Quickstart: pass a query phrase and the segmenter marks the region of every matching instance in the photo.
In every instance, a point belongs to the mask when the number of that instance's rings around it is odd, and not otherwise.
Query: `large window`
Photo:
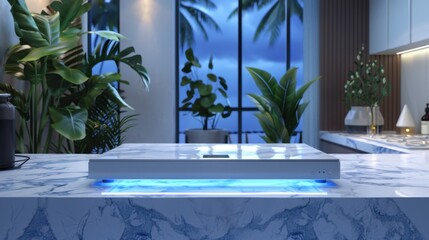
[[[256,143],[264,141],[258,136],[262,134],[257,118],[253,116],[257,111],[255,106],[245,94],[252,93],[260,93],[245,67],[253,67],[266,70],[279,79],[289,67],[294,66],[299,67],[298,78],[298,83],[302,83],[303,73],[303,31],[302,18],[303,4],[301,0],[278,0],[264,1],[232,0],[228,1],[214,0],[179,0],[178,5],[178,23],[177,27],[178,55],[178,97],[177,101],[178,113],[177,142],[184,142],[184,130],[192,128],[201,128],[200,122],[192,116],[189,110],[180,108],[182,100],[186,98],[186,88],[180,86],[180,81],[182,74],[180,70],[186,61],[185,50],[191,47],[201,63],[200,75],[205,75],[210,56],[213,56],[213,72],[224,77],[228,84],[228,96],[233,112],[229,118],[219,120],[217,127],[229,130],[232,143],[242,143],[247,142]]]

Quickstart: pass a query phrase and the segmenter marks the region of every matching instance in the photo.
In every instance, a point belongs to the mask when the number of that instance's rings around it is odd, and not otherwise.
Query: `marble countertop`
[[[363,152],[370,153],[422,153],[429,152],[429,137],[424,135],[406,136],[402,136],[391,133],[376,135],[372,137],[365,134],[357,134],[341,132],[320,131],[320,139],[332,143]],[[420,140],[425,144],[419,144]]]
[[[134,180],[110,182],[105,183],[88,178],[88,161],[95,155],[63,154],[45,154],[29,155],[31,158],[22,168],[0,172],[0,198],[15,197],[91,198],[116,197],[162,198],[201,197],[235,197],[284,198],[312,197],[317,198],[374,198],[429,197],[429,155],[424,152],[417,152],[408,154],[332,154],[332,156],[339,158],[341,162],[341,179],[326,182],[279,180],[163,180],[138,181]]]

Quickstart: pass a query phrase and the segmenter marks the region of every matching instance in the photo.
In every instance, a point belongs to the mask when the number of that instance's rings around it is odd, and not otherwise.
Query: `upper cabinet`
[[[369,45],[370,54],[393,54],[402,51],[424,46],[429,44],[429,0],[370,0],[370,47]]]
[[[391,49],[400,47],[410,43],[410,0],[389,0],[388,3],[388,48]]]
[[[370,27],[369,25],[370,33],[369,31],[370,37],[369,50],[370,54],[382,52],[388,49],[388,0],[370,0],[370,15],[369,13],[370,21]]]
[[[429,39],[429,13],[428,15],[429,7],[429,1],[427,0],[412,0],[411,3],[411,36],[411,40],[413,43],[426,40]]]

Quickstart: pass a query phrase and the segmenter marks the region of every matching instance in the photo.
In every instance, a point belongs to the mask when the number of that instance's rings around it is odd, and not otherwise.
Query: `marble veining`
[[[7,239],[426,239],[427,233],[419,223],[414,223],[401,206],[412,205],[412,201],[389,199],[319,199],[307,198],[283,200],[279,199],[180,199],[109,199],[74,199],[44,198],[34,201],[24,198],[18,198],[8,202],[0,198],[0,207],[2,211],[0,218],[0,239]]]

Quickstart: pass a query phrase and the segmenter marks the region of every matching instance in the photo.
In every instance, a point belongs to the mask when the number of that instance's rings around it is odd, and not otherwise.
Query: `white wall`
[[[406,104],[407,104],[413,116],[416,126],[416,132],[420,134],[420,119],[425,113],[426,103],[429,103],[429,51],[428,49],[422,50],[401,55],[401,109]]]
[[[120,1],[120,32],[128,38],[128,39],[121,42],[121,49],[131,46],[135,47],[137,53],[141,54],[143,58],[143,64],[147,69],[152,80],[149,91],[144,91],[138,76],[124,66],[120,67],[123,78],[131,82],[130,86],[122,85],[121,88],[125,90],[126,101],[136,109],[133,113],[140,114],[136,127],[127,133],[126,142],[142,142],[167,143],[175,141],[175,0],[127,0],[125,1]]]

